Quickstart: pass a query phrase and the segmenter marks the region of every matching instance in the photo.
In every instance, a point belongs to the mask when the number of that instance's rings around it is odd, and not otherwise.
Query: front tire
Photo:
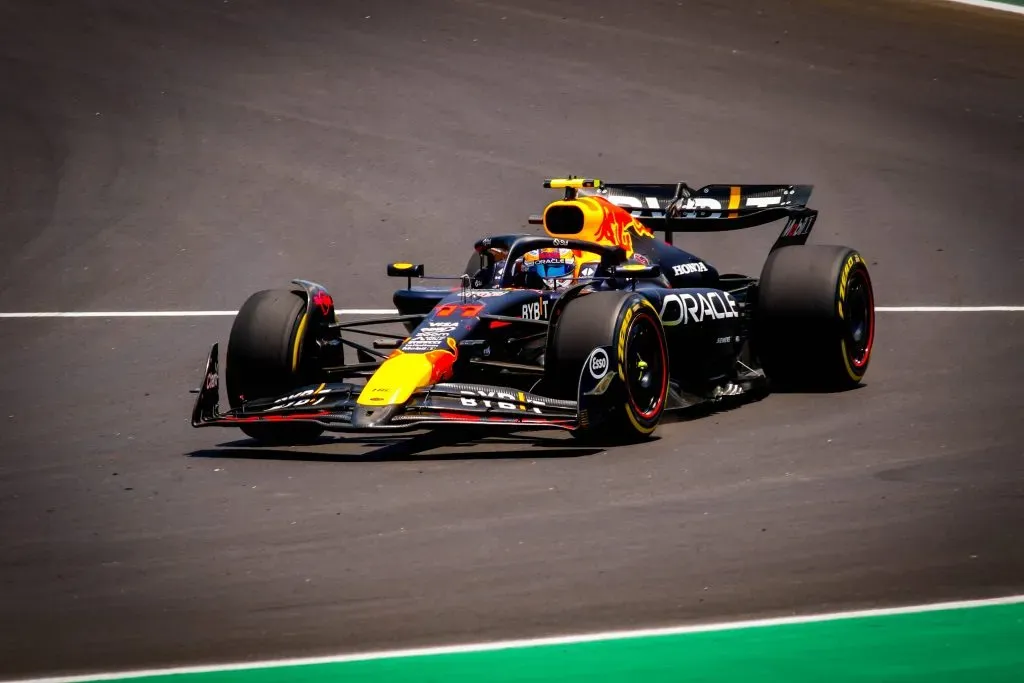
[[[562,397],[575,399],[584,366],[595,346],[613,347],[610,372],[617,374],[617,380],[604,396],[607,410],[598,420],[596,415],[573,434],[586,442],[608,444],[630,443],[645,440],[654,432],[664,412],[669,386],[669,360],[664,330],[657,312],[645,297],[631,292],[599,292],[582,296],[569,302],[557,321],[546,363],[550,363],[553,390]]]
[[[227,352],[226,379],[229,402],[232,409],[238,408],[245,400],[278,396],[303,383],[303,345],[305,334],[305,297],[293,290],[262,290],[249,297],[237,314],[231,330]],[[265,424],[254,423],[239,425],[244,434],[263,442],[277,444],[307,443],[315,440],[324,432],[320,426],[313,424]]]
[[[858,252],[848,247],[823,245],[781,247],[770,255],[762,269],[754,329],[755,350],[773,387],[797,390],[840,390],[852,388],[861,382],[868,368],[874,343],[874,300],[872,284],[866,263]]]

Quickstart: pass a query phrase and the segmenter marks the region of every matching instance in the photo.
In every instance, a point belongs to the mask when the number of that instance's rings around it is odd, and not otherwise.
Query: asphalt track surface
[[[391,307],[387,260],[421,260],[434,273],[459,272],[476,237],[517,229],[552,196],[540,188],[542,178],[574,172],[619,181],[812,182],[821,217],[811,241],[854,245],[868,258],[882,305],[979,305],[1024,303],[1024,191],[1024,17],[950,4],[851,1],[525,2],[14,2],[0,1],[0,311],[234,309],[253,291],[301,276],[327,283],[343,307]],[[0,322],[0,675],[15,675],[230,661],[791,614],[1019,593],[1024,587],[1024,320],[1019,313],[879,314],[875,360],[863,388],[836,396],[776,395],[742,408],[666,424],[651,445],[607,451],[584,450],[557,436],[474,445],[388,439],[331,441],[304,449],[260,449],[233,431],[191,430],[186,420],[208,345],[226,339],[230,318],[7,320]],[[689,238],[685,243],[722,268],[757,273],[774,231]]]

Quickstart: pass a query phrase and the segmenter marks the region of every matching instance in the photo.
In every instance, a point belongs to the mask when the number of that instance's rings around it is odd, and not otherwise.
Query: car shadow
[[[727,396],[715,401],[708,401],[685,407],[672,410],[665,413],[661,421],[662,425],[689,422],[708,418],[715,415],[734,411],[765,399],[772,394],[766,390],[757,390],[735,396]]]
[[[718,414],[727,413],[764,400],[775,395],[807,395],[840,394],[856,391],[866,388],[867,384],[863,383],[854,386],[838,389],[805,387],[801,388],[788,388],[776,387],[769,389],[765,388],[734,396],[723,397],[717,401],[710,401],[666,412],[662,419],[661,424],[683,423],[707,418]]]
[[[580,445],[571,440],[540,436],[490,435],[469,437],[429,433],[399,436],[393,435],[346,437],[324,437],[312,443],[295,446],[262,445],[256,440],[247,438],[221,443],[215,448],[192,451],[186,455],[196,458],[271,460],[340,463],[379,462],[528,459],[551,459],[584,457],[598,453],[605,449]],[[367,449],[360,453],[341,453],[309,449],[324,447],[352,445]],[[473,450],[457,451],[448,449],[471,446]],[[514,447],[495,451],[497,445]],[[442,449],[436,453],[426,453],[436,449]]]
[[[496,434],[464,428],[457,433],[441,431],[418,433],[332,436],[326,435],[310,443],[292,446],[265,445],[253,439],[243,438],[217,444],[216,448],[201,449],[185,454],[197,458],[271,460],[346,463],[371,462],[490,460],[517,459],[557,459],[587,457],[610,449],[582,444],[570,438],[554,438],[534,432],[526,433]],[[733,411],[768,398],[774,394],[803,394],[844,393],[865,388],[863,383],[843,390],[789,390],[778,388],[762,390],[666,412],[660,422],[663,426],[694,421]],[[341,453],[309,449],[333,446],[356,446],[368,449],[360,453]],[[655,444],[665,436],[663,432],[652,437],[646,444]],[[521,447],[495,450],[496,445]],[[444,450],[470,447],[474,450]],[[442,449],[436,453],[426,453],[436,449]]]
[[[799,387],[795,388],[777,387],[771,391],[775,394],[800,394],[813,395],[836,394],[843,394],[858,391],[867,388],[868,383],[863,381],[855,385],[841,388],[819,387]]]

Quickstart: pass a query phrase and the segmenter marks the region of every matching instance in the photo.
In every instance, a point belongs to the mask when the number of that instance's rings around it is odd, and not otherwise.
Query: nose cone
[[[392,417],[400,411],[401,405],[392,405],[380,407],[373,407],[361,405],[357,405],[353,410],[351,422],[353,427],[362,428],[367,428],[384,425],[388,423]]]
[[[433,365],[425,354],[400,353],[385,360],[366,384],[356,401],[359,406],[380,407],[405,403],[415,389],[429,384],[433,371]]]

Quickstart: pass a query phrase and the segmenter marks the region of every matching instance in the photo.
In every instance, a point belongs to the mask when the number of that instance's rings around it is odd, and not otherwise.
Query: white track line
[[[0,312],[0,319],[65,318],[175,317],[192,317],[235,316],[237,311],[232,310],[192,311],[111,311],[53,312]],[[876,312],[952,313],[957,312],[1024,312],[1024,306],[878,306]],[[340,309],[336,311],[338,315],[390,315],[398,313],[396,309]]]
[[[240,311],[234,310],[73,310],[69,311],[35,311],[0,313],[0,318],[9,317],[200,317],[214,315],[234,315]],[[391,314],[399,312],[392,308],[341,308],[336,312],[340,315],[370,315]]]
[[[120,317],[193,317],[216,316],[234,316],[238,311],[111,311],[107,312],[93,311],[84,311],[82,312],[10,312],[0,313],[0,318],[97,318]]]
[[[936,312],[940,313],[955,312],[1024,312],[1024,306],[899,306],[893,307],[877,306],[875,310],[878,312]]]
[[[947,1],[983,8],[1004,11],[1019,14],[1024,14],[1024,6],[999,2],[995,2],[990,0],[945,0]]]
[[[341,663],[426,656],[448,655],[607,641],[672,636],[688,634],[805,624],[859,618],[868,618],[1007,605],[1024,604],[1024,594],[990,599],[957,601],[875,609],[686,626],[632,630],[612,631],[541,638],[486,642],[482,643],[348,654],[319,657],[285,659],[227,664],[155,669],[49,678],[15,679],[10,683],[83,683],[91,681],[108,681],[147,676],[214,673],[233,671]]]

